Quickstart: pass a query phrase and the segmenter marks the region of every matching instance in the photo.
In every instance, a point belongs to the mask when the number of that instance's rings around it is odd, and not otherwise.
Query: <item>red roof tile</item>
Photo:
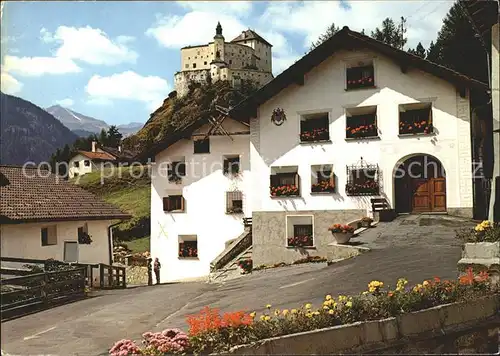
[[[93,220],[126,219],[131,217],[112,205],[103,201],[91,193],[45,170],[38,171],[34,168],[27,168],[11,166],[0,166],[0,223],[7,223],[42,221],[77,220]]]
[[[79,153],[93,160],[105,160],[109,161],[112,160],[112,161],[116,160],[116,157],[106,152],[95,152],[83,151],[79,151]]]

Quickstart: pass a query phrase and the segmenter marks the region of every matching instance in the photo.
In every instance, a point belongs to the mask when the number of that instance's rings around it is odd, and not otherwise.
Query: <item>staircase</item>
[[[238,265],[238,261],[252,258],[252,237],[251,218],[244,218],[244,232],[236,239],[231,242],[225,249],[211,264],[211,271],[208,282],[211,283],[221,283],[226,280],[236,278],[240,276],[240,269]]]

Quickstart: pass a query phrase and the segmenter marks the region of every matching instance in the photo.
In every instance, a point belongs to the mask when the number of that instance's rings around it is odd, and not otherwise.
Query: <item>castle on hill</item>
[[[180,96],[185,95],[188,91],[189,82],[206,82],[209,76],[213,82],[219,80],[227,80],[235,85],[239,80],[246,79],[252,80],[262,86],[274,78],[272,72],[272,45],[254,31],[250,29],[244,31],[230,42],[226,42],[222,32],[222,26],[218,22],[213,42],[203,45],[181,47],[181,70],[174,75],[175,89]]]

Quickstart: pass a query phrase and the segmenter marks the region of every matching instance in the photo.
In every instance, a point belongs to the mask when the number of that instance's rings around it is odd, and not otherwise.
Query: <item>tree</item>
[[[407,41],[405,23],[406,25],[406,19],[403,17],[401,17],[401,22],[398,26],[391,18],[386,18],[382,23],[381,29],[377,28],[371,32],[371,37],[399,49],[403,49]]]
[[[107,146],[116,148],[119,146],[123,136],[118,130],[116,126],[113,125],[109,127],[107,134]]]
[[[422,58],[426,58],[426,54],[427,54],[425,49],[423,45],[422,45],[420,41],[415,49],[411,49],[411,48],[407,51],[410,53],[416,55]]]
[[[320,35],[317,41],[311,44],[310,51],[312,51],[334,35],[341,29],[337,27],[336,27],[334,23],[332,23],[326,30],[323,34]]]
[[[468,19],[457,1],[450,9],[444,20],[435,42],[431,42],[428,53],[428,59],[442,65],[484,82],[488,82],[488,63],[487,54]]]
[[[105,129],[102,129],[99,135],[98,141],[101,145],[106,146],[107,146],[108,142],[108,135]]]

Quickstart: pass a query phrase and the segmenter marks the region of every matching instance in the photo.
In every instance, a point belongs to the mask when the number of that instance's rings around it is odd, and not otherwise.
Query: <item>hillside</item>
[[[59,105],[54,105],[44,110],[51,114],[72,131],[79,136],[83,137],[87,137],[91,134],[99,134],[102,129],[107,130],[111,126],[104,121],[96,119],[92,117],[85,115]],[[144,124],[136,122],[132,122],[127,124],[117,125],[118,129],[123,136],[126,137],[137,132]]]
[[[1,135],[0,150],[1,154],[0,159],[0,163],[5,164],[10,164],[21,165],[28,161],[33,161],[37,163],[49,160],[52,153],[67,144],[71,145],[78,137],[53,116],[34,104],[18,97],[0,93],[0,109],[1,113],[0,117]]]
[[[101,172],[99,171],[83,175],[72,180],[73,183],[80,185],[84,189],[88,190],[124,211],[132,215],[132,219],[123,222],[114,229],[114,237],[120,240],[127,241],[142,237],[149,236],[150,230],[150,196],[151,192],[150,183],[150,178],[147,174],[147,170],[145,168],[143,176],[139,178],[134,178],[139,176],[140,167],[128,168],[130,167],[122,167],[114,170],[114,174],[110,177],[103,180],[103,184],[101,184]],[[109,171],[102,174],[106,177],[109,175]]]
[[[257,89],[253,82],[243,79],[240,89],[233,89],[228,81],[220,81],[203,85],[195,83],[191,84],[189,93],[182,97],[177,97],[176,92],[172,92],[165,100],[162,106],[152,113],[149,119],[141,130],[134,135],[127,137],[123,142],[124,148],[131,150],[142,156],[147,156],[149,149],[165,142],[167,138],[174,134],[183,130],[198,121],[207,122],[209,117],[218,115],[215,109],[215,105],[219,105],[225,107],[234,106]]]

